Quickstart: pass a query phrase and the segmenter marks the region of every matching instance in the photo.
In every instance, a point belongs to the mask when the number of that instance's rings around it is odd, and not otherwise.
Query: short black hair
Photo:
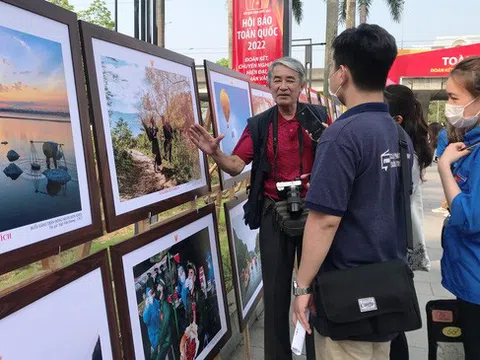
[[[353,80],[359,89],[371,91],[379,91],[385,89],[388,73],[397,55],[397,48],[395,38],[379,25],[361,24],[360,26],[346,30],[336,37],[333,43],[333,56],[337,70],[340,65],[346,66],[351,72]]]

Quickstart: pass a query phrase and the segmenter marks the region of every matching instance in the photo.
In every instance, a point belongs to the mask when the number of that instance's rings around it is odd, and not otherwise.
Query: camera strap
[[[274,162],[273,166],[274,176],[274,181],[278,183],[277,170],[277,166],[278,144],[278,118],[279,114],[275,114],[273,118],[272,124],[273,132],[273,142]],[[300,123],[298,125],[298,133],[299,149],[300,171],[300,175],[304,174],[303,173],[303,167],[302,158],[304,146],[304,140],[303,136],[302,127]]]

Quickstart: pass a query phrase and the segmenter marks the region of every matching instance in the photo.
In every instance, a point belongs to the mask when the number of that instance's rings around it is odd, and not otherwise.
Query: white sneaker
[[[438,208],[432,209],[433,214],[434,213],[438,213],[443,214],[448,213],[448,210],[442,207],[440,207]]]

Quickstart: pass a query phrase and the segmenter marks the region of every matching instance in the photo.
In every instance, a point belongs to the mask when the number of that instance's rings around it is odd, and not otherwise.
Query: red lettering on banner
[[[268,68],[272,61],[283,56],[283,18],[284,0],[233,0],[233,60],[232,62],[234,70],[248,75],[252,81],[265,85],[267,81]]]

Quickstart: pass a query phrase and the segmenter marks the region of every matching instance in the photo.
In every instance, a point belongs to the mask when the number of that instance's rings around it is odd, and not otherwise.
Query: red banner
[[[283,30],[284,8],[284,0],[233,0],[233,38],[232,59],[233,69],[237,71],[248,75],[252,81],[259,84],[266,85],[269,65],[276,59],[283,56]]]
[[[480,55],[480,44],[470,45],[436,50],[401,56],[397,57],[390,71],[388,78],[387,85],[393,83],[399,83],[402,77],[447,77],[457,63],[470,56]]]

